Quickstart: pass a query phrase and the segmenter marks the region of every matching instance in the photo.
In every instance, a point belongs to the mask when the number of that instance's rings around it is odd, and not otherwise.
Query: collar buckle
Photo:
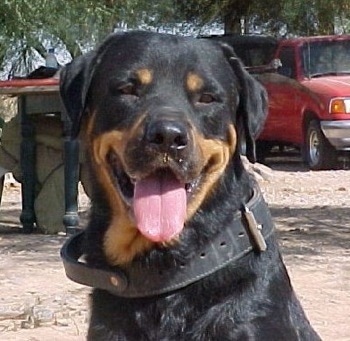
[[[259,224],[258,224],[252,211],[246,206],[244,206],[243,214],[246,219],[247,223],[246,226],[248,230],[249,236],[250,236],[252,240],[252,244],[253,244],[256,250],[262,252],[266,250],[267,248],[266,242],[262,232],[263,225]]]

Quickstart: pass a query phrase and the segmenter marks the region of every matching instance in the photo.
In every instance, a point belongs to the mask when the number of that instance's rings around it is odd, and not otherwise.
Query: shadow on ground
[[[277,228],[284,253],[297,255],[301,254],[305,255],[306,253],[315,254],[322,253],[324,247],[331,247],[349,250],[350,240],[350,222],[349,207],[344,207],[317,206],[310,208],[299,208],[271,207],[271,213],[274,219]]]
[[[293,171],[304,172],[308,172],[310,169],[302,159],[300,152],[292,149],[290,151],[283,153],[279,153],[271,155],[264,160],[263,164],[264,164],[274,170],[289,172]],[[350,170],[350,157],[348,156],[346,157],[340,157],[337,163],[334,168],[336,170]]]
[[[284,253],[289,254],[317,254],[323,252],[323,247],[331,247],[349,250],[350,242],[350,216],[348,207],[317,206],[309,208],[293,208],[273,206],[269,208],[276,226]],[[17,240],[17,248],[21,247],[15,235],[21,233],[20,225],[11,225],[8,223],[13,223],[13,215],[19,215],[19,211],[13,212],[9,210],[6,215],[1,217],[0,230],[0,235],[7,235],[6,239],[12,239]],[[23,239],[23,248],[29,247],[38,250],[45,246],[48,240],[57,239],[62,243],[66,237],[57,237],[43,235],[39,237],[35,232]],[[86,223],[88,214],[86,211],[81,215],[82,225]]]

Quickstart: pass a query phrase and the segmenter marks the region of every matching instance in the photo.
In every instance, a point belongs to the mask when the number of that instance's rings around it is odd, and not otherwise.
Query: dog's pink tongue
[[[167,174],[156,176],[151,176],[145,179],[136,182],[135,187],[133,208],[138,229],[145,237],[155,242],[164,242],[169,241],[180,233],[183,228],[186,214],[186,193],[184,185],[179,182],[173,175]]]

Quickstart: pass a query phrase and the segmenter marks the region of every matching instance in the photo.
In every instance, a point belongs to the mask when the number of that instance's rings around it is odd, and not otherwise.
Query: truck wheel
[[[335,148],[331,146],[327,139],[325,137],[320,128],[319,122],[315,120],[311,120],[309,124],[307,130],[305,142],[306,142],[305,154],[305,158],[308,165],[311,170],[325,170],[335,168],[337,159],[337,154]]]

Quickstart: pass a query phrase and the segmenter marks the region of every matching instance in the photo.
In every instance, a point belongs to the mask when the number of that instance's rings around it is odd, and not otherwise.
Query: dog
[[[307,340],[320,340],[307,319],[293,290],[279,250],[270,213],[257,184],[244,168],[241,155],[243,145],[248,159],[255,162],[255,140],[265,120],[267,109],[267,96],[263,86],[247,73],[229,46],[205,40],[141,31],[112,34],[94,51],[76,59],[62,70],[60,77],[60,93],[72,125],[72,137],[84,136],[90,165],[92,188],[91,216],[87,228],[70,239],[61,250],[68,277],[80,283],[94,287],[91,297],[91,315],[87,339],[93,341],[121,340],[144,341]]]

